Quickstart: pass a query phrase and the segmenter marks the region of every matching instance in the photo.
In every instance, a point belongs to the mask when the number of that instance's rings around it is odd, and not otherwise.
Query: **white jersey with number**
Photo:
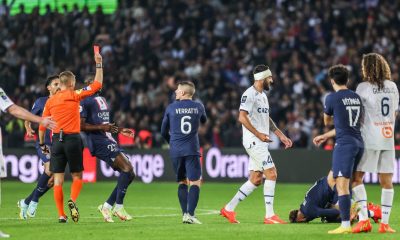
[[[269,105],[267,96],[265,90],[261,93],[253,86],[249,87],[243,94],[241,98],[240,110],[248,112],[248,115],[251,123],[255,129],[260,132],[269,135]],[[243,134],[243,144],[246,148],[250,143],[257,142],[261,141],[242,124]]]
[[[6,111],[10,106],[14,104],[12,101],[6,94],[2,88],[0,88],[0,109],[1,109],[0,113],[1,115],[1,111],[6,112]],[[2,138],[1,127],[0,130],[0,178],[2,178],[6,177],[6,174],[4,160],[2,149]]]
[[[357,88],[356,93],[360,95],[364,108],[364,121],[361,127],[361,131],[365,146],[366,149],[384,150],[394,150],[394,143],[395,115],[399,108],[399,93],[396,84],[388,80],[384,80],[384,89],[378,90],[377,86],[367,82],[360,83]]]

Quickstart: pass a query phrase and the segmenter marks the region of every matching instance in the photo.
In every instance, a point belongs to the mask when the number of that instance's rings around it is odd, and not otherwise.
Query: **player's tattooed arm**
[[[269,117],[269,121],[270,129],[273,133],[274,132],[277,130],[279,130],[275,123],[272,119],[273,118]]]
[[[270,130],[276,134],[279,138],[281,142],[285,145],[285,149],[292,147],[292,143],[293,144],[291,140],[277,127],[274,121],[270,118],[269,117]]]

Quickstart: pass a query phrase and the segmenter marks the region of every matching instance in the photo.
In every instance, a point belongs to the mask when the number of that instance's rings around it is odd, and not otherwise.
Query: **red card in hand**
[[[97,45],[95,45],[93,46],[94,52],[95,54],[99,53],[100,49],[101,48]]]

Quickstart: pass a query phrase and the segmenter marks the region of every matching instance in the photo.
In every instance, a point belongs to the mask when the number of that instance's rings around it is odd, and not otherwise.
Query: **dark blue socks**
[[[178,196],[180,204],[182,210],[182,214],[183,214],[187,213],[188,203],[188,186],[185,184],[180,184],[178,187]]]
[[[195,185],[192,185],[190,188],[188,196],[188,213],[192,216],[194,216],[194,213],[198,203],[199,198],[199,194],[200,190],[199,186]]]
[[[350,214],[351,202],[350,195],[343,195],[338,197],[339,201],[339,205],[341,216],[342,221],[349,221],[350,219]]]

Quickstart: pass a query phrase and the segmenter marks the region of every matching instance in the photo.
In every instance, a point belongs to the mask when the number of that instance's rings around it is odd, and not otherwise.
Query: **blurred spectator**
[[[324,97],[332,90],[325,72],[330,65],[341,63],[347,65],[351,71],[350,86],[353,90],[361,80],[359,68],[362,54],[373,51],[383,54],[391,65],[393,80],[399,85],[400,43],[398,27],[400,23],[400,2],[387,0],[289,1],[285,0],[269,1],[256,0],[240,1],[212,0],[141,1],[119,0],[119,6],[115,13],[106,16],[100,6],[92,15],[86,7],[80,10],[76,4],[71,10],[64,6],[54,13],[49,7],[44,15],[39,15],[37,8],[28,15],[21,4],[19,15],[10,16],[8,2],[4,0],[0,6],[0,85],[7,91],[14,91],[13,100],[30,108],[35,98],[46,94],[43,84],[46,76],[66,70],[72,70],[80,80],[93,70],[92,43],[101,44],[104,61],[105,75],[103,94],[112,108],[111,116],[118,125],[135,129],[138,134],[134,147],[161,147],[165,145],[159,133],[163,113],[168,103],[174,99],[175,83],[181,80],[192,80],[196,85],[198,101],[203,101],[210,121],[199,129],[200,142],[205,148],[213,146],[241,147],[241,127],[237,122],[240,95],[252,82],[252,68],[260,63],[269,65],[274,75],[275,84],[269,95],[271,116],[277,123],[294,141],[294,147],[312,148],[312,137],[323,130],[322,114]],[[270,147],[277,148],[282,147],[276,138]],[[330,142],[325,148],[333,146]]]

